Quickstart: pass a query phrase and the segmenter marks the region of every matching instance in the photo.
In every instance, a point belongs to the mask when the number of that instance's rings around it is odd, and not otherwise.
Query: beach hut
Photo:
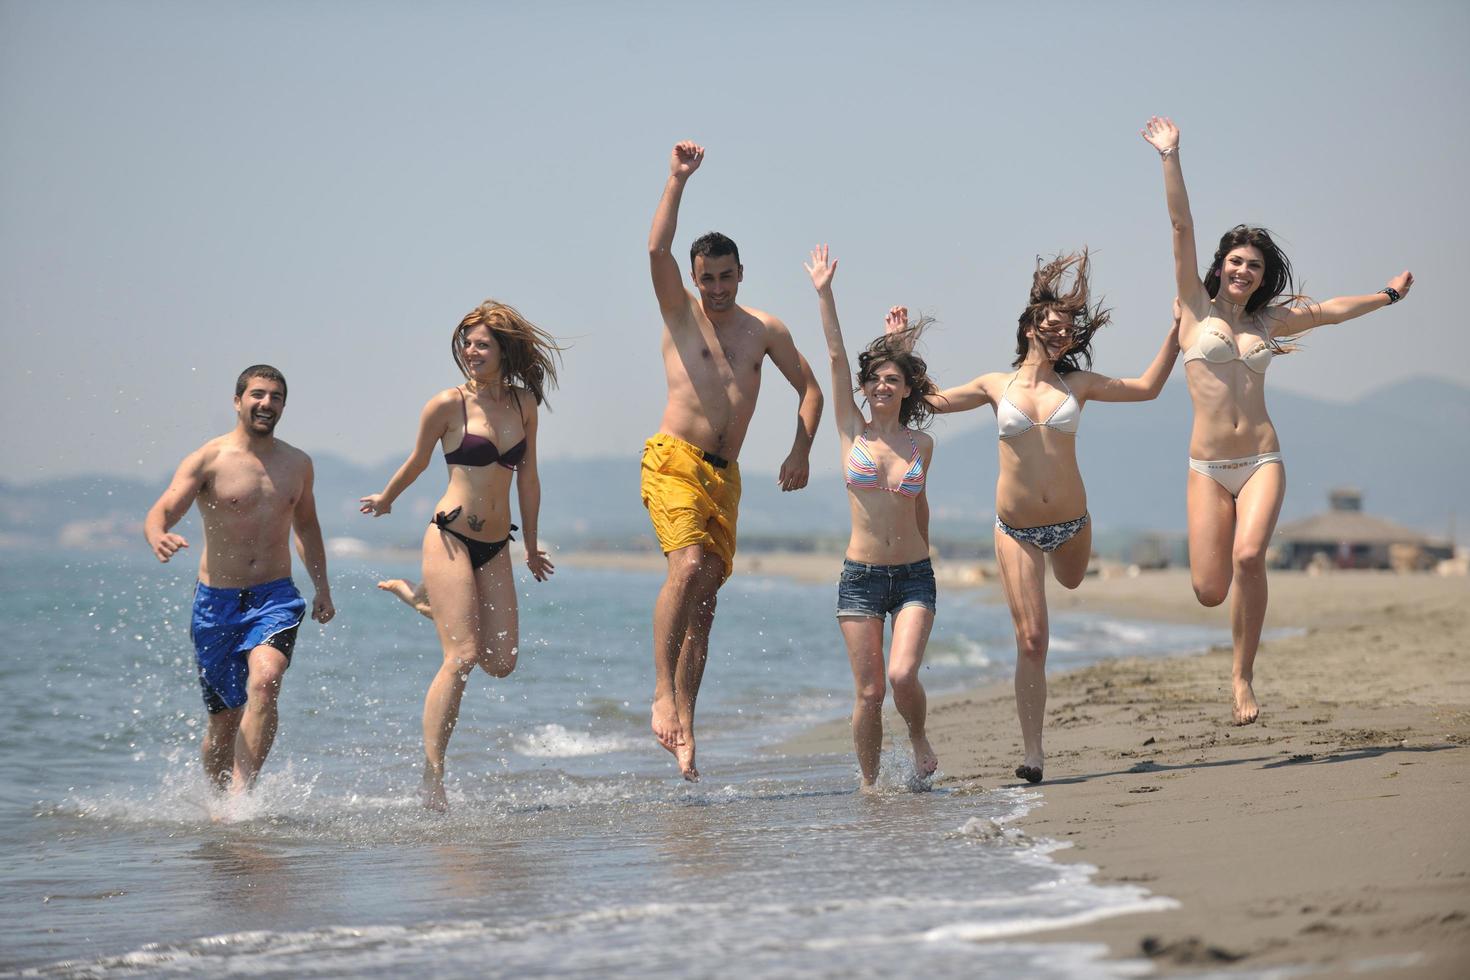
[[[1337,488],[1329,493],[1330,509],[1325,513],[1281,525],[1276,531],[1271,552],[1272,564],[1278,567],[1302,569],[1314,564],[1328,564],[1333,567],[1412,570],[1432,568],[1438,561],[1452,556],[1453,548],[1449,542],[1435,539],[1389,520],[1363,513],[1361,492],[1352,488]]]

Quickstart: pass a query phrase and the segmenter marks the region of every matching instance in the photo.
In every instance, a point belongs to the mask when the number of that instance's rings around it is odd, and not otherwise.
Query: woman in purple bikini
[[[1038,264],[1026,306],[1020,315],[1013,371],[990,373],[927,399],[936,413],[953,413],[993,404],[999,431],[999,476],[996,493],[995,552],[1014,626],[1017,648],[1015,688],[1025,756],[1015,775],[1034,784],[1043,774],[1042,728],[1047,694],[1045,663],[1050,636],[1045,592],[1046,558],[1050,556],[1053,575],[1062,586],[1074,590],[1084,578],[1091,554],[1091,533],[1085,490],[1076,459],[1076,443],[1082,405],[1088,401],[1142,401],[1157,398],[1177,358],[1177,319],[1152,363],[1140,378],[1116,379],[1090,371],[1092,336],[1109,321],[1109,312],[1089,300],[1088,257],[1086,251]],[[1070,272],[1071,286],[1063,288]]]
[[[536,452],[537,416],[547,388],[555,386],[558,348],[551,337],[506,305],[489,299],[466,316],[454,331],[451,351],[466,383],[436,394],[423,409],[414,449],[381,493],[361,497],[361,512],[378,517],[390,513],[392,504],[429,465],[436,442],[442,447],[450,481],[423,539],[423,588],[433,597],[430,610],[445,656],[426,696],[423,718],[425,753],[423,787],[425,806],[442,811],[448,807],[444,787],[445,756],[469,675],[477,665],[495,677],[507,677],[516,666],[518,651],[518,615],[514,576],[506,547],[514,530],[508,501],[513,476],[517,487],[527,566],[536,581],[545,581],[554,571],[551,560],[536,546],[540,491]]]
[[[1406,269],[1376,293],[1311,303],[1293,294],[1291,265],[1265,229],[1238,225],[1223,236],[1202,281],[1199,274],[1192,217],[1179,158],[1179,130],[1168,118],[1152,117],[1140,134],[1160,153],[1172,238],[1186,377],[1194,408],[1187,490],[1190,565],[1194,591],[1203,606],[1219,606],[1235,585],[1230,615],[1234,650],[1232,674],[1233,720],[1238,725],[1252,724],[1260,713],[1252,685],[1254,663],[1268,603],[1265,555],[1285,494],[1285,472],[1277,433],[1267,413],[1264,392],[1265,373],[1274,355],[1289,350],[1280,343],[1320,326],[1344,322],[1392,304],[1407,296],[1414,279]]]

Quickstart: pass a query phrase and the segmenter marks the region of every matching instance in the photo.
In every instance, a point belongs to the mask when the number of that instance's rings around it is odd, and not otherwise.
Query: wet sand
[[[1114,661],[1051,678],[1046,731],[1047,779],[1035,789],[1038,804],[1020,824],[1027,835],[1071,842],[1054,857],[1095,865],[1102,881],[1137,883],[1182,903],[1175,911],[1125,916],[1051,934],[1049,939],[1105,942],[1116,956],[1148,955],[1165,975],[1212,969],[1299,968],[1314,976],[1470,977],[1470,579],[1387,573],[1272,574],[1268,630],[1290,631],[1262,645],[1255,676],[1262,721],[1244,729],[1229,724],[1229,609],[1198,606],[1182,569],[1128,577],[1113,569],[1069,593],[1049,582],[1050,606],[1132,618],[1218,625],[1221,644],[1204,654],[1161,659]],[[1022,753],[1009,683],[932,701],[929,732],[941,759],[941,786],[1024,786],[1012,773]],[[837,555],[740,555],[738,571],[831,581],[841,561]],[[821,726],[786,746],[793,752],[850,752],[846,723]],[[972,586],[998,603],[1003,598],[965,563],[939,563],[936,570],[949,587]],[[567,564],[662,570],[662,556],[566,556]],[[886,751],[907,751],[899,718],[889,710]]]
[[[1102,881],[1137,883],[1182,903],[1176,911],[1125,916],[1049,935],[1055,940],[1104,941],[1116,956],[1150,955],[1163,974],[1225,968],[1300,967],[1315,976],[1466,977],[1470,967],[1470,580],[1429,575],[1272,573],[1269,629],[1295,628],[1291,634],[1262,644],[1254,684],[1263,710],[1259,724],[1243,728],[1230,725],[1227,608],[1203,609],[1194,602],[1186,571],[1087,580],[1075,593],[1048,583],[1052,609],[1080,609],[1123,617],[1217,624],[1221,645],[1204,654],[1162,659],[1113,661],[1051,678],[1046,728],[1047,779],[1035,788],[1038,805],[1020,822],[1025,834],[1073,843],[1054,857],[1094,864]],[[930,734],[941,759],[941,786],[1024,786],[1011,772],[1022,756],[1012,689],[1004,683],[931,702]],[[851,751],[846,724],[833,722],[789,744],[790,751]],[[899,718],[890,712],[886,751],[907,750]]]

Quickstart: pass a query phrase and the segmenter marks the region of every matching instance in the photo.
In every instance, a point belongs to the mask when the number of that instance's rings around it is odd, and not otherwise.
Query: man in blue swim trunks
[[[313,496],[313,469],[309,456],[273,435],[286,401],[286,381],[279,371],[267,365],[253,365],[239,375],[234,402],[238,421],[233,431],[211,440],[183,460],[167,489],[146,515],[144,530],[148,545],[163,563],[189,543],[170,531],[197,499],[205,537],[191,627],[201,687],[209,718],[201,752],[207,777],[218,789],[248,790],[264,762],[276,734],[280,683],[290,662],[297,631],[306,614],[306,604],[291,579],[290,538],[294,527],[299,552],[315,589],[310,616],[326,624],[335,614],[327,576],[325,551]]]

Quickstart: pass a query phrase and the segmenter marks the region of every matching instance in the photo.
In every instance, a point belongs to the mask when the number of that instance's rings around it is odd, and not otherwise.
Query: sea
[[[5,551],[0,569],[0,618],[12,652],[0,661],[0,974],[8,976],[245,976],[888,977],[898,975],[1059,978],[1140,975],[1147,963],[1104,960],[1102,946],[1050,941],[1054,928],[1171,907],[1173,900],[1132,885],[1097,884],[1089,866],[1052,860],[1061,843],[1028,837],[1019,819],[1042,798],[1030,789],[949,784],[916,781],[902,732],[889,731],[879,794],[860,794],[851,751],[812,757],[781,748],[794,734],[850,713],[853,681],[833,615],[836,586],[745,575],[723,589],[698,713],[700,783],[688,784],[649,733],[651,611],[660,575],[562,567],[548,583],[522,579],[520,666],[505,680],[478,673],[470,681],[448,757],[449,814],[426,813],[418,800],[423,695],[442,658],[431,623],[375,586],[382,577],[418,577],[413,562],[338,558],[331,564],[336,620],[303,626],[281,695],[279,737],[254,794],[220,802],[205,789],[197,752],[205,719],[187,633],[196,569],[187,555],[161,566],[140,545],[137,554]],[[932,696],[1010,677],[1015,657],[1008,613],[972,592],[944,591],[922,676]],[[1062,612],[1053,616],[1050,669],[1061,670],[1113,657],[1195,651],[1223,638],[1200,628]]]

